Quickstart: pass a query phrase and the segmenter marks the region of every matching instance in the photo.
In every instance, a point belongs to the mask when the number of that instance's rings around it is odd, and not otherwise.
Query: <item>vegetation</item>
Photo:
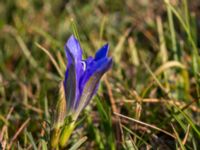
[[[199,10],[200,4],[197,0],[190,1],[184,0],[169,0],[161,1],[143,0],[139,1],[129,0],[113,1],[109,0],[91,1],[85,0],[81,1],[19,0],[0,1],[0,149],[48,149],[53,116],[59,95],[59,87],[63,77],[67,62],[64,51],[64,44],[71,34],[78,36],[84,53],[84,57],[93,56],[98,48],[108,42],[110,46],[109,56],[113,57],[113,65],[111,70],[104,76],[97,94],[79,117],[79,122],[68,142],[68,149],[129,149],[187,149],[196,150],[200,149],[200,57],[199,53],[200,47],[200,14]]]

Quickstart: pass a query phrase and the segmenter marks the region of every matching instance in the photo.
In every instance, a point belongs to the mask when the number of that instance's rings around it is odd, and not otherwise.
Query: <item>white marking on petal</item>
[[[86,68],[86,64],[83,60],[81,63],[82,63],[83,69],[85,72]]]

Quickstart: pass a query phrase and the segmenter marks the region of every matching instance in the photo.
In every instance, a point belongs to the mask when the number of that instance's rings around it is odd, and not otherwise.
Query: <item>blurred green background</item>
[[[64,73],[66,61],[63,47],[69,36],[74,33],[75,25],[78,32],[85,58],[89,56],[93,56],[96,50],[106,43],[110,45],[109,55],[113,58],[114,62],[112,69],[104,78],[97,95],[79,118],[84,118],[70,139],[69,147],[73,146],[82,136],[87,136],[87,140],[82,145],[80,149],[184,149],[199,150],[200,138],[200,59],[199,55],[200,41],[200,4],[198,0],[189,1],[185,0],[140,0],[121,0],[117,1],[105,0],[84,0],[80,1],[60,0],[55,1],[45,0],[7,0],[0,2],[0,142],[2,147],[9,149],[44,149],[49,139],[49,134],[59,91],[59,85],[62,80],[50,58],[41,48],[45,48],[54,58]],[[131,118],[139,120],[147,124],[137,123]],[[124,115],[119,117],[115,112]],[[159,129],[147,126],[153,125]],[[173,135],[167,135],[165,131]]]

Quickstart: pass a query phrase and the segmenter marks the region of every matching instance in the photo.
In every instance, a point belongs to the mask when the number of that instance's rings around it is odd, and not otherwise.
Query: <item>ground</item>
[[[80,122],[69,141],[68,148],[78,143],[81,149],[194,149],[200,149],[200,58],[199,54],[200,46],[200,14],[198,0],[191,1],[183,0],[167,0],[163,1],[143,0],[139,1],[129,0],[113,1],[109,0],[91,1],[86,0],[80,1],[69,0],[65,1],[35,0],[9,0],[0,2],[0,142],[2,148],[11,149],[47,149],[49,141],[55,109],[59,94],[59,88],[62,81],[67,62],[64,51],[64,45],[71,34],[78,35],[85,58],[94,54],[103,44],[108,43],[110,47],[109,56],[113,58],[113,65],[110,71],[103,77],[97,94],[79,117]],[[57,63],[61,73],[58,71],[53,60]]]

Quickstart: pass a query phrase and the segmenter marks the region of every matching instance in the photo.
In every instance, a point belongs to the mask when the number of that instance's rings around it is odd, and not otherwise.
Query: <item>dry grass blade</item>
[[[45,51],[45,55],[46,53],[50,59],[57,70],[60,76],[63,77],[63,73],[60,68],[56,61],[53,57],[48,50],[41,46],[40,44],[36,43],[36,46],[42,50],[44,53]]]
[[[180,148],[177,148],[177,150],[181,150],[179,149],[184,150],[185,150],[184,145],[183,145],[181,140],[180,139],[179,135],[173,125],[172,123],[171,125],[173,130],[175,134],[177,141],[179,142]]]
[[[30,119],[29,117],[20,127],[15,134],[11,140],[8,146],[8,149],[10,149],[13,143],[17,138],[18,136],[27,125],[29,123]]]
[[[87,138],[87,136],[85,136],[83,137],[72,146],[69,150],[75,150],[79,149],[81,145],[85,142],[86,142]]]
[[[114,58],[116,62],[120,62],[123,51],[121,50],[123,50],[123,46],[129,33],[131,32],[132,28],[128,28],[123,35],[119,38],[119,42],[118,43],[114,50]]]
[[[187,127],[186,133],[184,139],[182,140],[182,144],[185,145],[187,141],[189,135],[190,127],[190,123]]]
[[[152,71],[146,62],[142,59],[141,59],[145,67],[148,71],[157,84],[162,90],[164,92],[167,94],[168,94],[168,92],[166,88],[164,87],[156,76],[154,72],[152,72]],[[142,58],[142,57],[141,56],[141,58]]]
[[[135,116],[135,118],[138,120],[140,120],[141,115],[142,111],[142,102],[143,102],[142,98],[138,95],[136,91],[134,90],[135,91],[131,91],[131,93],[134,97],[136,100]],[[135,141],[135,144],[137,139],[135,135],[134,137],[134,143]],[[138,124],[136,124],[135,126],[136,130],[138,128]]]
[[[194,105],[191,105],[195,102],[197,101],[195,100],[193,101],[188,104],[187,104],[181,100],[176,100],[164,99],[160,100],[162,99],[152,98],[146,98],[141,101],[144,103],[160,103],[167,104],[165,103],[172,105],[176,105],[182,108],[183,109],[190,108],[192,111],[200,113],[200,108],[199,108]],[[124,102],[129,103],[135,103],[135,101],[127,99],[128,100],[123,100]]]
[[[138,54],[138,50],[137,50],[135,42],[133,38],[131,37],[132,38],[128,38],[128,45],[129,43],[128,53],[130,56],[130,62],[136,66],[139,66],[140,61],[139,60]]]
[[[168,60],[168,56],[167,51],[166,44],[164,36],[163,26],[161,17],[159,16],[157,16],[156,19],[159,37],[160,45],[160,55],[162,59],[163,64],[164,63]]]
[[[109,97],[111,105],[112,111],[114,112],[118,112],[115,102],[112,91],[112,88],[111,88],[109,83],[106,77],[105,76],[104,81],[108,90]]]
[[[6,131],[8,127],[6,124],[5,124],[2,129],[0,133],[0,144],[3,144],[1,145],[3,150],[7,149],[6,148],[7,142],[6,140],[4,141],[3,139]],[[7,122],[8,121],[10,117],[12,112],[13,112],[14,108],[15,107],[11,107],[6,118]]]
[[[117,149],[120,149],[122,141],[122,129],[120,121],[120,118],[117,116],[116,115],[113,121],[113,125],[116,129],[116,136],[115,134],[117,141]],[[108,90],[109,97],[111,105],[112,110],[113,114],[114,112],[118,112],[118,110],[116,106],[112,91],[112,88],[111,88],[109,83],[106,77],[105,76],[104,81]]]
[[[157,130],[166,134],[166,135],[170,135],[169,136],[174,138],[175,139],[177,138],[172,134],[168,132],[153,125],[148,124],[138,120],[128,117],[118,113],[114,112],[114,114],[120,117],[127,119],[136,123],[141,124],[143,125],[151,128]]]
[[[162,65],[156,70],[154,74],[157,76],[163,72],[170,68],[175,67],[183,69],[187,68],[184,66],[184,65],[177,61],[169,61],[167,62]]]
[[[43,114],[44,113],[43,110],[42,110],[39,108],[37,108],[29,104],[22,103],[26,108],[31,110],[39,114]]]

